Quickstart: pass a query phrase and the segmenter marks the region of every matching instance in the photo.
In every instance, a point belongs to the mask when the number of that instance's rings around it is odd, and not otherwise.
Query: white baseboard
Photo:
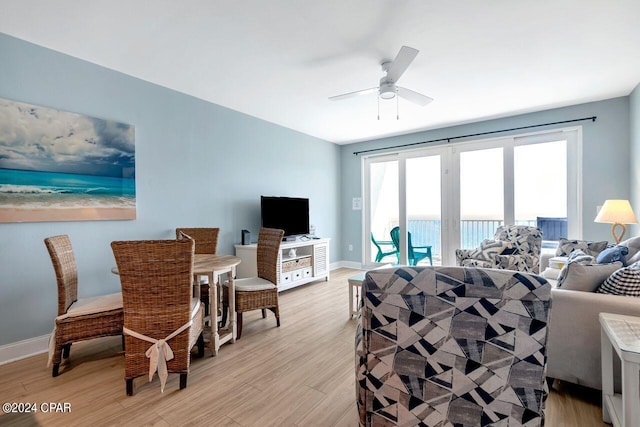
[[[28,339],[21,341],[0,346],[0,365],[6,364],[18,360],[35,355],[43,353],[48,351],[49,334],[42,336]]]
[[[349,261],[339,261],[330,264],[330,270],[333,270],[341,268],[359,269],[363,269],[361,263]]]

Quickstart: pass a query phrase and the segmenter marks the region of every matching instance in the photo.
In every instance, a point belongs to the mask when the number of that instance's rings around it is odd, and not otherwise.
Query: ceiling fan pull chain
[[[396,108],[397,116],[397,120],[399,120],[399,101],[398,92],[396,88]]]
[[[377,109],[378,107],[377,119],[379,122],[380,118],[380,98],[378,95],[377,100]]]

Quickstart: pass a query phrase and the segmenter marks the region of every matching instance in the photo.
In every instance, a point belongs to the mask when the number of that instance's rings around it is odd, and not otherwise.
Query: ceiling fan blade
[[[335,101],[345,99],[376,92],[380,89],[377,87],[373,87],[375,88],[371,88],[357,91],[329,97],[329,100]]]
[[[387,76],[386,80],[391,83],[395,83],[402,75],[415,58],[419,51],[413,48],[405,46],[402,46],[395,59],[394,59],[387,72]]]
[[[414,91],[401,87],[397,86],[397,92],[399,96],[407,100],[420,106],[425,106],[434,100],[433,98],[426,96]]]

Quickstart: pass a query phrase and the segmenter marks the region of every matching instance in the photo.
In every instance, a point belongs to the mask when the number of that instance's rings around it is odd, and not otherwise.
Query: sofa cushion
[[[625,256],[629,253],[629,248],[621,245],[616,246],[604,249],[597,257],[596,260],[597,263],[602,264],[614,262],[618,261],[622,262],[623,266],[627,265]]]
[[[597,290],[598,293],[607,293],[616,295],[620,295],[640,297],[640,262],[638,262],[618,270],[611,274]]]
[[[552,267],[548,267],[542,272],[542,276],[548,279],[555,280],[557,280],[559,276],[561,270],[557,268]]]
[[[626,258],[626,260],[629,265],[634,263],[640,261],[640,236],[636,236],[638,237],[633,237],[619,243],[620,246],[624,246],[628,248],[629,252]]]
[[[590,241],[578,240],[571,240],[564,238],[560,238],[559,241],[558,247],[556,252],[556,256],[567,256],[576,249],[580,249],[588,255],[596,256],[607,247],[608,243],[607,241],[594,242]]]
[[[507,248],[512,247],[511,243],[507,241],[498,240],[484,239],[477,248],[473,249],[469,254],[470,258],[478,260],[487,261],[493,261],[496,255],[500,255]]]
[[[589,292],[594,292],[613,273],[620,269],[622,265],[621,261],[608,264],[597,264],[585,265],[577,263],[568,263],[562,270],[566,270],[562,281],[558,280],[558,287],[565,290],[571,290]]]

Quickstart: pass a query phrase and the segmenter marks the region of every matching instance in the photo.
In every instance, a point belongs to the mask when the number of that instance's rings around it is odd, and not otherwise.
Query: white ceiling
[[[640,80],[640,0],[304,0],[55,0],[0,0],[0,32],[1,32],[335,143],[341,144],[628,95]],[[326,99],[330,96],[376,86],[382,74],[379,63],[393,59],[403,44],[421,51],[398,84],[436,99],[424,108],[399,100],[400,120],[395,120],[396,101],[381,101],[381,120],[377,120],[376,94],[334,102]]]

